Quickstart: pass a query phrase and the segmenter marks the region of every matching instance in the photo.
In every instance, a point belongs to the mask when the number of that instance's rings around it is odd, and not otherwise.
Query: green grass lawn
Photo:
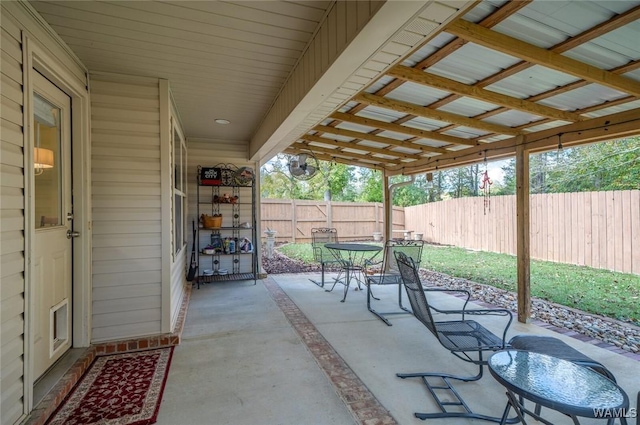
[[[566,264],[532,260],[531,265],[531,290],[532,296],[587,312],[640,324],[640,275],[629,274]],[[462,248],[425,245],[421,264],[424,268],[515,292],[517,283],[516,256],[468,250]],[[284,255],[308,262],[313,262],[311,244],[287,244],[279,248]]]

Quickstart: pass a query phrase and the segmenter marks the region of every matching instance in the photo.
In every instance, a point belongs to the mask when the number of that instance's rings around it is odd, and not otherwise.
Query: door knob
[[[68,229],[66,235],[68,239],[69,239],[81,236],[80,235],[80,232],[69,230]]]

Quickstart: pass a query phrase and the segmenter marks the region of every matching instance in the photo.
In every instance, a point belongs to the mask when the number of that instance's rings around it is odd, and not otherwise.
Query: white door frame
[[[84,81],[80,81],[64,64],[24,31],[22,35],[23,57],[23,102],[25,193],[25,347],[24,377],[25,413],[29,413],[33,408],[33,359],[31,352],[33,345],[33,326],[31,314],[35,307],[32,295],[33,287],[33,265],[31,261],[33,249],[35,216],[34,185],[32,122],[33,110],[33,92],[32,73],[36,70],[47,78],[71,98],[71,115],[72,119],[71,134],[73,206],[74,210],[74,230],[80,232],[80,236],[74,240],[73,252],[72,329],[73,347],[89,347],[91,340],[91,190],[90,119],[90,101],[88,87],[88,77],[85,71]]]

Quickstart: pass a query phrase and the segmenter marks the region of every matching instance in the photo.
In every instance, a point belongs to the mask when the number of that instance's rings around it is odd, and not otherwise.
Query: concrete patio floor
[[[472,375],[477,368],[456,358],[443,348],[420,322],[411,315],[391,316],[392,327],[387,326],[366,309],[366,292],[350,290],[346,302],[341,304],[342,286],[330,294],[309,281],[313,274],[272,275],[254,286],[252,281],[215,283],[193,290],[180,345],[176,347],[158,418],[158,425],[245,424],[319,425],[324,424],[420,424],[424,422],[414,417],[414,412],[437,412],[437,407],[419,379],[400,379],[394,375],[398,372],[436,371]],[[530,334],[555,336],[607,366],[630,397],[632,407],[636,407],[636,395],[640,387],[640,362],[633,359],[532,324],[514,322],[507,336]],[[478,382],[458,384],[457,388],[471,407],[479,413],[501,416],[506,403],[505,391],[486,370],[485,376]],[[383,311],[392,310],[397,296],[395,287],[375,287],[375,294],[383,299],[375,305]],[[461,301],[454,296],[438,294],[436,304],[446,308],[461,307]],[[426,422],[442,425],[488,423],[484,421],[460,419],[437,419]],[[544,415],[555,424],[572,424],[568,417],[546,410]],[[499,331],[499,320],[483,316],[479,321],[495,332]],[[584,424],[604,424],[606,421],[584,420]]]

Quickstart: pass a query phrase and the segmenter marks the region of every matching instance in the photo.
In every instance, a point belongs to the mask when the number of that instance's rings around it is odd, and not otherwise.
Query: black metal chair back
[[[321,227],[323,228],[312,228],[311,231],[313,256],[315,261],[321,264],[321,280],[320,282],[310,279],[314,284],[324,288],[325,280],[325,266],[328,264],[338,263],[333,255],[325,246],[325,244],[332,243],[339,243],[337,230],[334,228]]]
[[[402,290],[399,270],[396,259],[395,254],[402,252],[407,256],[414,259],[415,263],[419,263],[421,258],[424,242],[420,240],[418,241],[398,239],[388,241],[385,245],[384,253],[382,262],[374,263],[370,264],[366,273],[367,295],[367,306],[368,310],[379,318],[389,326],[393,326],[385,315],[407,314],[412,312],[402,305]],[[394,285],[398,285],[398,310],[382,312],[372,308],[372,299],[381,300],[373,295],[372,285]],[[374,270],[376,266],[380,266],[380,271]]]
[[[411,306],[414,316],[421,322],[438,338],[439,338],[431,310],[428,303],[423,286],[418,273],[418,269],[414,260],[399,250],[395,256],[397,266]]]
[[[413,240],[395,239],[388,241],[385,245],[384,261],[383,270],[384,274],[396,275],[399,277],[400,273],[396,257],[396,253],[402,252],[414,262],[414,265],[419,266],[421,260],[424,243],[422,240],[417,241]]]

